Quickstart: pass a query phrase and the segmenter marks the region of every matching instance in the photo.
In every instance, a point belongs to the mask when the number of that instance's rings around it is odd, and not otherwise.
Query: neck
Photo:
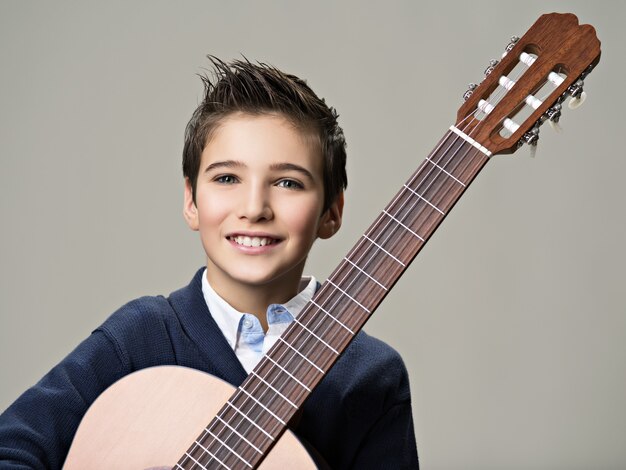
[[[269,304],[284,304],[298,294],[304,263],[294,268],[290,272],[278,279],[274,279],[265,283],[245,283],[228,276],[216,269],[209,260],[207,264],[206,276],[211,288],[223,299],[237,311],[254,315],[259,321],[266,332],[268,327],[266,314]]]

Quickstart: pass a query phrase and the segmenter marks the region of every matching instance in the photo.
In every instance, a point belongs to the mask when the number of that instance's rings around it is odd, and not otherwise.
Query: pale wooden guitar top
[[[81,422],[64,466],[65,470],[106,469],[144,469],[156,467],[172,468],[232,394],[235,390],[230,384],[203,372],[179,366],[160,366],[142,370],[126,376],[106,390],[91,406]],[[287,430],[258,468],[263,469],[312,469],[317,468],[308,453],[293,434]]]

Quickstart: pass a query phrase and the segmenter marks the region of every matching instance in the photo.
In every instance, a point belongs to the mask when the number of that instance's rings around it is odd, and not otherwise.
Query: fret
[[[223,424],[228,428],[241,439],[247,443],[250,447],[250,448],[254,449],[257,453],[262,454],[263,452],[259,449],[243,435],[237,431],[237,429],[233,427],[225,421],[218,415],[215,418]],[[207,427],[207,432],[210,432]]]
[[[339,352],[316,334],[316,333],[312,331],[296,319],[293,321],[297,324],[320,342],[330,350],[336,355],[339,355]]]
[[[251,464],[230,447],[216,435],[210,431],[208,431],[211,436],[218,442],[220,443],[223,448],[227,450],[250,468],[253,468]],[[209,450],[200,444],[196,440],[196,443],[208,453],[217,459]]]
[[[262,403],[259,401],[244,388],[240,387],[237,389],[243,392],[251,399],[257,404],[260,406],[282,424],[286,426],[286,422],[279,417]]]
[[[185,455],[190,459],[197,465],[201,468],[203,469],[207,469],[203,465],[187,452],[185,452]],[[216,458],[214,457],[221,465],[222,466],[230,470],[229,467],[224,464]]]
[[[445,213],[427,199],[411,188],[406,184],[404,184],[404,188],[405,188],[421,200],[425,202],[434,209],[440,213],[440,214],[445,216]]]
[[[278,388],[297,405],[301,396],[305,396],[313,389],[305,384],[314,382],[314,374],[317,374],[292,351],[286,348],[282,344],[278,346],[284,348],[283,354],[274,353],[276,360],[272,359],[268,361],[269,355],[264,356],[256,369],[259,374]]]
[[[395,217],[385,210],[383,210],[383,213],[389,217],[395,222],[402,227],[408,231],[414,236],[423,242],[425,240],[413,230]]]
[[[250,384],[248,377],[231,398],[230,402],[242,413],[264,430],[265,434],[269,434],[273,440],[278,436],[285,420],[281,418],[272,410],[265,409],[269,403],[259,403],[259,400],[250,398],[250,393],[256,393]],[[250,435],[250,439],[257,443],[261,449],[268,445],[271,445],[271,441],[259,442],[254,434],[258,434],[256,429],[251,428],[241,421],[236,425],[238,429],[242,430],[247,429],[246,434]],[[226,420],[231,420],[237,415],[231,415],[228,410],[224,412],[220,412],[220,416]],[[249,387],[249,390],[239,390]]]
[[[403,267],[406,267],[406,264],[401,261],[373,240],[366,235],[362,236],[369,241],[383,252],[386,254],[398,263]]]
[[[314,299],[313,299],[309,302],[315,306],[327,316],[329,317],[346,330],[352,336],[356,335],[355,334],[351,329],[326,310],[323,307],[316,303]]]
[[[355,263],[346,257],[343,259],[349,263],[363,274],[365,275],[371,280],[381,287],[384,291],[388,291],[388,289],[363,269],[362,269]]]
[[[245,413],[244,413],[236,407],[229,401],[226,404],[236,411],[236,412],[242,416],[267,436],[271,441],[275,440],[273,436],[266,431],[253,420]]]
[[[364,306],[358,301],[344,290],[334,283],[329,279],[327,282],[341,292],[347,297],[364,310],[369,314],[371,313],[369,309],[368,308]]]
[[[256,377],[269,388],[272,390],[279,396],[287,403],[296,409],[299,407],[286,397],[277,389],[260,376],[253,370],[250,375],[254,375]]]
[[[286,345],[304,359],[322,374],[325,374],[325,371],[319,367],[314,363],[307,357],[301,353],[298,349],[295,348],[284,340],[283,341],[282,336],[277,339],[279,340]]]
[[[268,355],[264,357],[272,362],[275,366],[279,368],[282,372],[286,374],[294,380],[309,392],[313,391],[306,385],[302,382],[296,377],[287,370],[284,368],[277,362],[271,358],[272,357]]]
[[[431,160],[432,159],[427,158],[426,160],[443,172],[445,174],[461,185],[461,186],[466,187],[466,185],[461,181],[455,177],[450,173],[436,163]]]

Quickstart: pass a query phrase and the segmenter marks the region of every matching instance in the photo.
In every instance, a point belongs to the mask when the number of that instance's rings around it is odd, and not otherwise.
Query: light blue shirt
[[[267,309],[268,332],[264,333],[260,322],[253,314],[239,312],[229,304],[215,292],[208,282],[205,269],[202,275],[202,290],[205,301],[215,321],[246,371],[250,373],[289,325],[300,313],[306,304],[313,296],[317,287],[317,280],[313,277],[303,277],[300,284],[299,293],[294,297],[284,304],[270,304]]]

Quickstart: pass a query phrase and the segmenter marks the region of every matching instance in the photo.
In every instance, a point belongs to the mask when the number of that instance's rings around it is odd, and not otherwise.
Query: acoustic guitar
[[[471,85],[457,114],[456,121],[445,133],[434,149],[410,177],[345,257],[312,299],[237,390],[220,380],[194,370],[171,366],[151,368],[131,374],[113,385],[95,401],[81,422],[65,463],[65,469],[90,469],[157,468],[194,469],[315,468],[315,464],[287,427],[290,421],[428,240],[484,166],[493,155],[511,153],[524,143],[536,145],[540,126],[545,122],[558,123],[564,101],[569,98],[574,106],[584,98],[583,81],[600,60],[600,43],[591,25],[580,25],[574,14],[552,14],[542,15],[522,38],[512,38],[501,60],[491,62],[480,85]]]

